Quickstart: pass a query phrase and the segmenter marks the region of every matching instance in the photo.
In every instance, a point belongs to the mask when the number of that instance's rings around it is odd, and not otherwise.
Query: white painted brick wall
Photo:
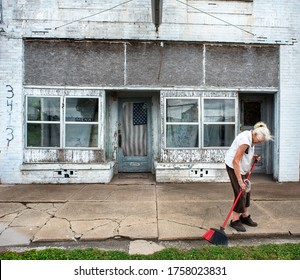
[[[21,182],[22,180],[19,168],[22,163],[23,147],[23,104],[22,81],[23,72],[22,57],[22,39],[13,39],[1,36],[0,39],[0,88],[1,92],[0,97],[0,129],[1,133],[0,142],[0,174],[1,182]]]
[[[279,110],[278,114],[279,124],[278,146],[279,154],[279,164],[278,169],[279,173],[278,180],[282,182],[287,181],[299,181],[300,149],[300,109],[300,80],[299,76],[300,70],[300,47],[299,42],[300,38],[300,21],[299,17],[300,9],[300,1],[289,1],[290,3],[286,1],[281,1],[278,5],[279,14],[285,22],[295,33],[298,43],[296,43],[292,46],[282,46],[280,49],[280,80],[279,103]]]
[[[278,112],[279,116],[279,134],[276,140],[280,143],[278,144],[279,154],[279,172],[278,181],[299,181],[299,166],[300,144],[300,121],[299,123],[300,115],[300,80],[299,76],[300,70],[300,48],[298,43],[294,46],[282,46],[280,50],[280,88],[279,97],[280,111]]]
[[[277,0],[256,0],[252,2],[211,0],[213,1],[197,0],[163,0],[163,18],[158,33],[151,21],[151,0],[133,0],[123,5],[118,5],[127,1],[123,0],[89,0],[85,1],[79,0],[3,0],[3,13],[4,29],[15,36],[37,37],[78,38],[132,39],[201,41],[226,42],[258,42],[262,40],[267,43],[272,43],[276,41],[285,42],[290,41],[295,35],[291,23],[294,19],[298,18],[300,4],[298,0],[287,1]],[[242,30],[249,31],[252,35]],[[265,39],[257,38],[260,36]]]

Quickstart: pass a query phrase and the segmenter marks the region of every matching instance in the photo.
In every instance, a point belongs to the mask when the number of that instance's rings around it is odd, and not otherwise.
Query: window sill
[[[90,164],[86,163],[80,164],[60,163],[26,163],[22,164],[20,170],[23,171],[47,170],[56,170],[65,169],[70,170],[68,169],[81,170],[107,170],[112,168],[115,164],[115,162],[112,161],[99,164]]]

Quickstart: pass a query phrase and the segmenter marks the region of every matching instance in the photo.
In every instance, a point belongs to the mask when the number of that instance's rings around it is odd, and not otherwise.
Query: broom
[[[225,228],[231,215],[233,210],[237,203],[243,191],[242,189],[241,189],[230,210],[223,224],[220,228],[221,229],[212,228],[207,231],[202,237],[211,243],[217,245],[222,245],[227,246],[228,244],[228,238],[225,232]],[[245,181],[249,182],[249,179],[255,166],[257,162],[257,160],[255,160],[251,168]]]

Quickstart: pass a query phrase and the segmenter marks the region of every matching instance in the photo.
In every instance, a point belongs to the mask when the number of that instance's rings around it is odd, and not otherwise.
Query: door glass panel
[[[261,120],[261,103],[259,102],[244,102],[244,126],[252,126]]]
[[[123,150],[123,156],[147,156],[147,118],[148,114],[147,109],[147,103],[141,102],[124,102],[122,106],[123,115],[122,122],[122,139],[121,146]]]

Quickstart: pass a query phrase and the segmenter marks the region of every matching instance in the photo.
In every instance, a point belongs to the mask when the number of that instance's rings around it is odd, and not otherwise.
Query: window
[[[235,136],[235,99],[208,99],[204,98],[203,123],[203,147],[226,147],[230,146]]]
[[[235,98],[166,98],[166,148],[205,148],[214,147],[218,148],[223,147],[229,147],[234,139],[235,135],[236,121]],[[200,103],[202,100],[202,114],[200,114]]]
[[[98,147],[98,98],[66,98],[66,103],[65,110],[66,108],[65,119],[65,147]]]
[[[97,148],[99,145],[99,137],[98,133],[99,129],[99,98],[68,97],[64,98],[58,97],[31,97],[27,97],[27,136],[26,147],[45,148]]]
[[[61,114],[60,97],[28,97],[27,102],[27,147],[60,147],[60,126]]]
[[[167,147],[174,148],[180,148],[184,147],[191,148],[199,146],[199,107],[199,103],[198,99],[166,99],[166,143]]]

